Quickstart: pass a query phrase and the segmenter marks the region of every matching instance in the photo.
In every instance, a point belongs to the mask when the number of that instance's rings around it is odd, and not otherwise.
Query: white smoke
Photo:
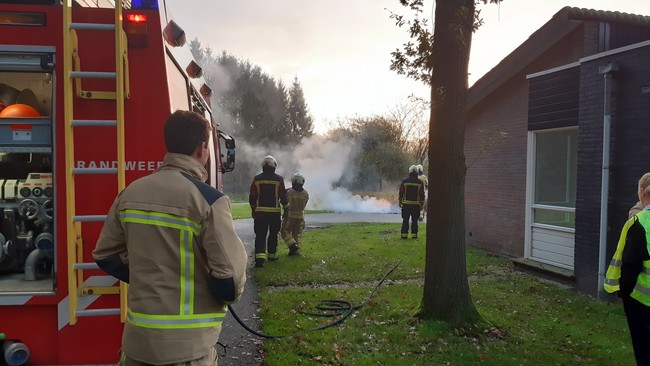
[[[220,129],[234,134],[237,144],[237,166],[234,171],[224,176],[224,180],[229,180],[230,187],[224,184],[225,189],[236,190],[236,193],[245,195],[254,175],[260,174],[263,157],[270,154],[277,159],[278,166],[275,172],[284,177],[286,187],[291,187],[290,178],[296,172],[304,173],[306,179],[305,188],[309,193],[308,209],[332,210],[338,212],[375,213],[394,213],[399,211],[398,207],[383,199],[353,194],[347,189],[340,186],[342,181],[354,177],[355,173],[352,162],[356,155],[358,148],[349,140],[333,140],[317,134],[301,140],[300,144],[292,151],[277,143],[252,144],[246,141],[246,136],[235,135],[236,127],[235,118],[219,110],[219,97],[231,89],[234,77],[229,70],[210,62],[207,67],[211,76],[210,81],[214,88],[212,104],[214,108],[215,118],[220,124]]]
[[[353,194],[345,188],[336,186],[346,174],[346,168],[350,167],[349,160],[355,156],[356,152],[353,144],[349,141],[335,141],[326,139],[319,135],[314,135],[308,138],[303,139],[293,152],[293,158],[297,163],[297,169],[305,175],[306,181],[304,187],[309,193],[308,209],[321,209],[342,212],[373,213],[391,213],[399,210],[387,200]],[[292,173],[284,176],[290,179]]]
[[[354,194],[341,185],[355,176],[356,170],[352,162],[357,153],[357,147],[351,142],[347,140],[332,140],[319,135],[314,135],[308,138],[304,138],[296,148],[292,150],[278,144],[250,144],[243,138],[237,138],[237,167],[234,172],[227,175],[242,174],[241,180],[247,188],[254,175],[261,173],[261,163],[265,155],[273,155],[279,164],[275,172],[284,177],[286,188],[291,186],[291,176],[297,172],[302,172],[306,179],[304,187],[309,193],[308,209],[329,210],[337,212],[364,213],[394,213],[399,212],[399,208],[386,200],[373,197]]]
[[[333,210],[340,212],[376,213],[392,213],[397,212],[397,209],[388,201],[374,197],[354,195],[346,189],[339,187],[326,193],[323,202],[323,209]]]

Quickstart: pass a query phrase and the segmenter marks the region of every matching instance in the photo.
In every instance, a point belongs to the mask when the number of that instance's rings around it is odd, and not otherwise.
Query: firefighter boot
[[[296,256],[300,255],[300,248],[296,242],[289,247],[289,256]]]
[[[418,234],[416,233],[412,233],[412,237],[413,239],[417,239],[418,238]]]
[[[255,267],[263,267],[265,262],[265,259],[263,258],[256,258],[255,261]]]
[[[268,260],[271,261],[277,261],[278,259],[277,255],[275,254],[277,253],[269,253],[268,256]]]

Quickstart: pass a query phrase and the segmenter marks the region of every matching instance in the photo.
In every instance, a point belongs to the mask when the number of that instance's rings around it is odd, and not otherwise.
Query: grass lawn
[[[251,211],[250,206],[248,202],[232,202],[231,207],[233,219],[238,219],[251,218]]]
[[[305,233],[301,257],[281,256],[279,260],[253,270],[260,290],[260,310],[261,326],[264,334],[292,336],[264,341],[266,365],[571,365],[634,365],[634,359],[622,306],[598,301],[532,275],[514,271],[510,261],[470,247],[467,253],[469,281],[474,302],[486,323],[464,329],[453,329],[443,322],[413,318],[421,301],[424,272],[424,231],[422,227],[420,239],[400,239],[398,224],[342,224]],[[307,331],[337,319],[303,314],[299,311],[316,312],[314,306],[325,299],[338,299],[362,306],[340,325],[320,331]],[[369,295],[381,277],[401,259],[400,264],[370,299]]]
[[[233,219],[240,219],[251,218],[251,211],[250,206],[248,202],[231,202],[232,213]],[[306,214],[315,213],[320,213],[329,212],[331,211],[319,210],[306,210],[305,212]]]

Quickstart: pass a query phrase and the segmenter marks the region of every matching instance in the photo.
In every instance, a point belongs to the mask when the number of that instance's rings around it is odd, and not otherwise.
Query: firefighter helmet
[[[418,174],[418,169],[416,165],[411,165],[409,168],[409,174],[414,173]]]
[[[417,165],[418,174],[422,175],[423,173],[423,166],[421,165]]]
[[[276,159],[272,156],[271,155],[267,155],[263,160],[262,167],[267,166],[267,165],[272,167],[275,168],[277,167],[277,163]]]
[[[0,117],[5,118],[18,118],[22,117],[25,118],[40,117],[40,113],[32,107],[26,104],[13,104],[5,107],[0,113]]]
[[[305,180],[305,178],[303,174],[299,172],[297,172],[292,176],[291,181],[292,183],[296,183],[302,185],[304,184]]]

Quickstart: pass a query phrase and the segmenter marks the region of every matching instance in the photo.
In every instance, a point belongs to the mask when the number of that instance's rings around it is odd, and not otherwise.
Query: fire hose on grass
[[[386,272],[380,280],[374,287],[367,299],[358,305],[353,305],[351,302],[343,300],[330,300],[332,299],[321,300],[319,304],[315,306],[322,313],[315,313],[298,311],[302,314],[323,317],[338,317],[338,319],[320,327],[309,329],[306,331],[318,331],[341,324],[355,312],[363,307],[374,295],[380,286],[386,279],[400,264],[400,259],[390,270]],[[251,333],[259,337],[267,339],[276,339],[288,337],[291,335],[268,335],[254,330],[244,323],[239,317],[231,306],[227,306],[236,321],[244,328]],[[218,343],[220,345],[225,348],[224,344]]]

